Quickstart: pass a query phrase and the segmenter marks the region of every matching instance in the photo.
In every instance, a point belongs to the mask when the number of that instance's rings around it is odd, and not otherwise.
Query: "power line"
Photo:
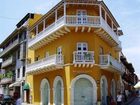
[[[0,16],[0,19],[11,20],[20,20],[18,18],[14,18],[10,17]]]

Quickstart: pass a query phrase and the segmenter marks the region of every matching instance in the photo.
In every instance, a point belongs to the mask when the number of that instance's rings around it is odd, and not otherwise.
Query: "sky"
[[[140,79],[140,34],[140,0],[103,0],[106,4],[116,19],[120,25],[122,30],[123,30],[124,35],[120,37],[120,39],[122,42],[122,51],[126,57],[128,61],[129,62],[133,64],[135,71],[135,72],[139,77]],[[28,13],[35,13],[44,14],[52,7],[61,0],[2,0],[0,3],[0,43],[16,28],[16,24]]]

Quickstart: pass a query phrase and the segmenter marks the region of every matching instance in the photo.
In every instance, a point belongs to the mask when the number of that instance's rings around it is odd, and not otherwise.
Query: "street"
[[[140,97],[138,97],[130,104],[128,105],[140,105]]]

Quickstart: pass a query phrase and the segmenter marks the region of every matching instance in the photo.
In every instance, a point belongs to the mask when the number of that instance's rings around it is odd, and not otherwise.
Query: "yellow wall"
[[[104,54],[108,54],[111,53],[111,54],[114,58],[118,58],[119,56],[118,52],[114,51],[116,50],[108,44],[96,34],[94,33],[95,29],[92,29],[88,34],[87,29],[85,29],[86,31],[85,32],[81,32],[81,28],[79,28],[78,32],[75,32],[75,28],[70,28],[71,30],[71,32],[66,34],[67,35],[62,36],[56,40],[53,41],[46,45],[45,45],[38,49],[34,51],[28,50],[28,57],[32,59],[31,60],[32,64],[35,60],[34,57],[39,57],[39,59],[43,59],[46,55],[46,52],[49,52],[49,56],[50,55],[56,54],[57,49],[60,45],[62,48],[62,53],[64,56],[64,64],[68,64],[61,70],[56,70],[50,71],[35,75],[33,75],[33,77],[32,81],[27,78],[27,82],[32,82],[32,86],[34,95],[33,100],[34,104],[39,105],[40,101],[40,88],[41,80],[45,78],[47,78],[50,84],[51,92],[51,105],[53,104],[53,86],[54,80],[56,76],[61,76],[63,80],[64,84],[64,95],[65,99],[64,101],[64,105],[70,105],[70,103],[71,97],[70,99],[71,92],[70,90],[71,82],[75,77],[81,74],[85,74],[89,75],[94,78],[97,83],[97,97],[99,101],[100,99],[100,80],[103,75],[107,77],[108,85],[108,91],[110,91],[110,88],[112,79],[114,79],[116,84],[119,79],[119,74],[110,72],[105,70],[102,70],[99,65],[99,48],[102,47],[103,47],[104,51]],[[73,62],[73,52],[77,50],[77,42],[87,42],[89,51],[94,51],[95,62],[96,64],[91,68],[73,67],[75,66],[71,65]],[[76,13],[76,9],[84,9],[85,7],[75,7],[73,8],[67,8],[67,14],[70,15],[75,15]],[[90,15],[98,15],[98,12],[93,10],[92,10],[90,6],[86,7],[89,16]],[[110,93],[107,94],[110,95]]]
[[[72,63],[73,61],[73,52],[77,50],[76,47],[77,49],[77,42],[84,42],[88,43],[88,50],[90,51],[94,51],[95,61],[98,65],[99,63],[99,48],[100,46],[103,47],[104,51],[104,54],[108,54],[111,53],[114,58],[118,57],[118,52],[114,51],[116,50],[110,46],[104,41],[94,33],[78,32],[76,32],[72,31],[72,32],[67,34],[60,38],[59,38],[56,40],[52,42],[51,42],[48,44],[36,50],[35,51],[35,57],[38,57],[39,55],[39,59],[41,59],[45,57],[47,51],[48,53],[49,51],[49,55],[51,55],[56,54],[58,46],[62,46],[62,53],[64,56],[64,60],[66,64],[68,63]]]
[[[40,14],[34,14],[34,18],[33,19],[29,19],[28,24],[29,28],[30,27],[42,17],[42,15]]]

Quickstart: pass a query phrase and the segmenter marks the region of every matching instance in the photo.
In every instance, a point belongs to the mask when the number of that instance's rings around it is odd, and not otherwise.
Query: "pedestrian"
[[[121,92],[118,92],[117,97],[117,105],[122,105],[122,97],[123,99]]]
[[[110,105],[116,105],[116,103],[112,96],[110,96],[110,102],[111,100]]]

